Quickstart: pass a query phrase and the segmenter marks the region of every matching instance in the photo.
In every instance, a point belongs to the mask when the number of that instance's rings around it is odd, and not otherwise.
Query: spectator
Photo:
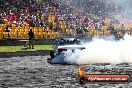
[[[44,22],[41,21],[40,24],[41,27],[44,26]]]
[[[124,30],[125,28],[124,24],[122,24],[120,28],[120,30]]]
[[[108,30],[111,30],[111,32],[114,36],[115,34],[115,32],[114,27],[111,23],[110,26],[109,25]]]
[[[5,32],[6,30],[6,32],[10,32],[11,28],[11,26],[7,25],[6,28]]]
[[[49,28],[51,30],[53,30],[53,25],[54,24],[50,23]]]
[[[2,24],[3,23],[1,14],[0,16],[0,24]]]
[[[34,21],[30,23],[31,28],[32,27],[35,27],[36,26]]]

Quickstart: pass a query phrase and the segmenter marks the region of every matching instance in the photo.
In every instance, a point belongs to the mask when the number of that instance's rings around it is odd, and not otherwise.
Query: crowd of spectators
[[[43,7],[34,1],[32,0],[1,0],[1,4],[2,4],[0,9],[1,15],[0,13],[1,19],[1,23],[3,23],[7,21],[14,24],[21,26],[28,24],[31,26],[38,26],[42,25],[43,27],[43,23],[41,19],[40,21],[40,17],[41,17],[43,13],[37,12],[39,11],[43,12],[41,10],[42,8],[40,7]]]
[[[14,24],[18,26],[24,26],[28,24],[29,24],[30,27],[38,27],[49,26],[50,29],[54,29],[54,31],[57,31],[62,32],[62,29],[72,29],[73,34],[80,34],[87,35],[87,32],[90,30],[101,30],[103,26],[107,26],[107,29],[111,30],[115,30],[114,26],[115,24],[120,25],[120,29],[125,29],[126,24],[122,23],[116,18],[109,16],[105,15],[107,14],[101,15],[102,16],[89,15],[91,13],[87,13],[80,11],[73,6],[69,4],[64,3],[60,1],[54,0],[43,0],[43,2],[37,2],[34,0],[1,0],[0,3],[0,24],[5,24],[3,23],[8,22]],[[60,27],[62,23],[64,27]],[[99,11],[102,9],[98,10]],[[91,9],[90,7],[89,9]],[[95,8],[94,10],[96,10]]]

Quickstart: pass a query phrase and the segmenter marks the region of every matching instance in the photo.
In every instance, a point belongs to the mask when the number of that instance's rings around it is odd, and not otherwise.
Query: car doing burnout
[[[79,40],[76,39],[64,40],[64,39],[62,39],[60,40],[62,44],[62,41],[61,40],[63,40],[63,42],[65,41],[67,41],[67,43],[65,42],[66,44],[63,43],[64,45],[60,45],[55,47],[55,49],[50,52],[50,56],[51,56],[51,58],[48,58],[47,62],[51,64],[72,64],[65,61],[65,57],[66,57],[65,54],[66,51],[70,50],[73,51],[78,49],[78,50],[82,50],[85,49],[85,47],[79,43]],[[68,41],[70,41],[70,45],[66,45],[66,44],[69,44],[69,42]],[[74,41],[74,42],[73,42]],[[74,52],[73,53],[74,53]]]

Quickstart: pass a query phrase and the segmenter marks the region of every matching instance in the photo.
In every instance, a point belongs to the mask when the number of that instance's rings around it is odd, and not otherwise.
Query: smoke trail
[[[125,35],[124,38],[124,40],[116,41],[106,40],[102,39],[98,39],[96,38],[91,42],[85,44],[83,45],[87,48],[84,50],[75,50],[73,54],[72,51],[67,51],[65,54],[66,58],[64,60],[69,63],[83,64],[98,63],[110,63],[114,64],[123,63],[132,63],[132,37],[128,35]]]

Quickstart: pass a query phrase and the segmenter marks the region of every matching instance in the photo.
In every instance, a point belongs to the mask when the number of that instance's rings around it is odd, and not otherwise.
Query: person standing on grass
[[[33,31],[32,33],[32,29],[31,28],[28,34],[29,36],[29,49],[32,49],[30,48],[34,49],[34,36],[35,38]]]

